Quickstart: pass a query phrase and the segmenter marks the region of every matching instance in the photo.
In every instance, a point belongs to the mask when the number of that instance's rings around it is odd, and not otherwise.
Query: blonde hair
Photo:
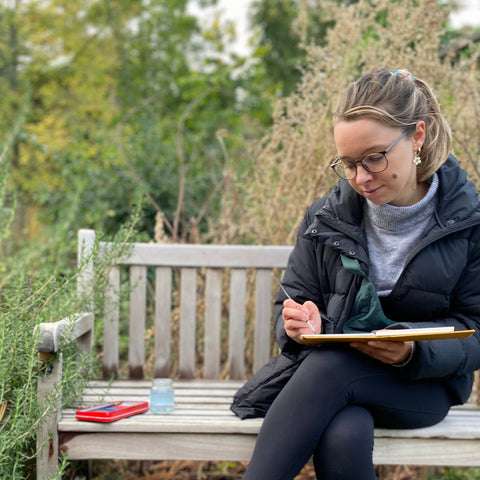
[[[433,174],[446,160],[450,152],[451,142],[451,135],[450,128],[442,114],[438,103],[430,87],[423,81],[408,74],[393,74],[385,67],[364,75],[348,87],[340,101],[334,117],[335,122],[356,120],[361,117],[366,117],[374,119],[394,128],[401,128],[412,135],[415,131],[417,122],[424,120],[426,127],[426,137],[420,154],[421,162],[417,170],[417,178],[419,182],[429,179]]]

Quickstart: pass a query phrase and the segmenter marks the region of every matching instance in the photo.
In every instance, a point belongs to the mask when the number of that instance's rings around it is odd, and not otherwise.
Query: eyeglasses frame
[[[334,168],[343,163],[341,159],[337,158],[330,166],[334,171],[340,178],[348,180],[352,180],[356,177],[358,172],[357,165],[360,163],[365,170],[370,173],[380,173],[384,171],[388,168],[388,158],[387,154],[401,139],[407,135],[407,130],[405,130],[386,150],[378,152],[373,152],[367,155],[365,155],[359,160],[350,163],[351,166],[355,166],[355,175],[350,178],[343,176]],[[381,170],[376,172],[372,172],[363,162],[365,158],[369,155],[374,155],[376,154],[381,154],[385,157],[386,163],[385,168]]]

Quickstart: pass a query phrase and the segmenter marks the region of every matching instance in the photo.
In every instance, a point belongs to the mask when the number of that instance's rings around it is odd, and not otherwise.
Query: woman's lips
[[[366,190],[363,191],[364,196],[367,197],[375,196],[381,189],[382,188],[381,186],[374,189]]]

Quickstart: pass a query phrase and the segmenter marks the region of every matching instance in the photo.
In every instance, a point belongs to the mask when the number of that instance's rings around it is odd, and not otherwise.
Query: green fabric
[[[360,267],[358,260],[341,255],[343,266],[349,273],[363,277],[360,288],[356,296],[350,317],[345,323],[343,327],[343,333],[350,333],[367,332],[384,328],[394,323],[394,322],[386,317],[382,309],[380,301],[374,286],[368,279]]]

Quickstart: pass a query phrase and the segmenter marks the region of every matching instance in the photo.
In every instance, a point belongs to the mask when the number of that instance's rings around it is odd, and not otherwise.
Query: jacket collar
[[[437,211],[437,217],[442,226],[448,226],[471,217],[474,212],[479,209],[479,199],[475,185],[467,179],[467,174],[460,166],[459,162],[453,155],[449,155],[446,162],[442,165],[438,171],[439,179],[439,189],[438,191],[439,199]]]

